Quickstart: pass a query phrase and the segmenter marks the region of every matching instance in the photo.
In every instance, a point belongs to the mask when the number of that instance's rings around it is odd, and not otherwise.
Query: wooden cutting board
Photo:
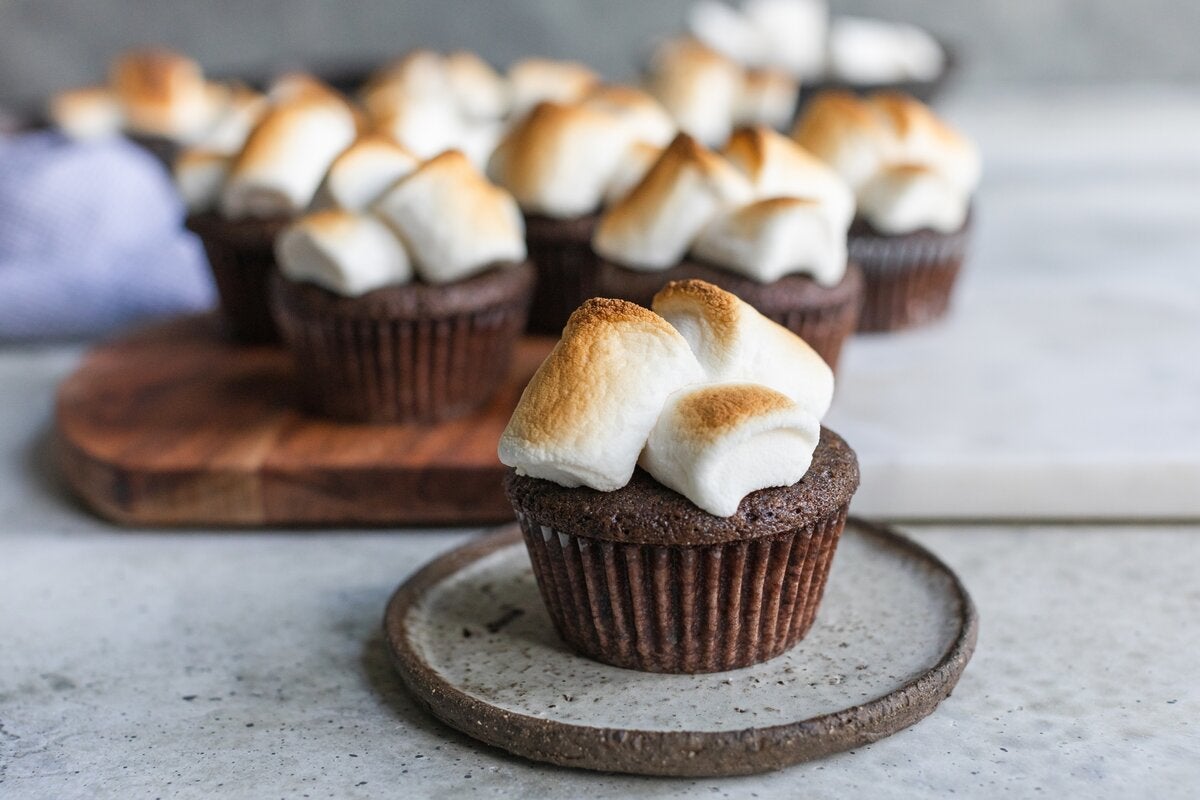
[[[59,390],[56,412],[58,462],[69,484],[85,503],[103,517],[127,525],[213,526],[394,525],[491,523],[513,518],[501,486],[503,468],[496,456],[496,443],[525,383],[552,346],[553,339],[527,338],[520,342],[509,378],[487,407],[470,417],[432,426],[346,424],[314,417],[297,408],[290,355],[278,346],[238,346],[224,339],[214,316],[192,316],[144,328],[92,350]]]

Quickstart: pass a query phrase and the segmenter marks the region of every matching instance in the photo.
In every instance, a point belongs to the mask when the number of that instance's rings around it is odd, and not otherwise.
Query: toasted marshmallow
[[[580,102],[584,107],[606,113],[618,119],[629,131],[634,140],[664,147],[673,139],[677,132],[677,125],[663,106],[649,94],[633,87],[613,84],[606,84],[597,87]]]
[[[664,148],[638,140],[630,146],[619,161],[605,188],[603,201],[605,206],[610,206],[624,197],[638,185],[662,155]]]
[[[762,124],[781,129],[791,123],[795,112],[799,89],[799,82],[787,72],[779,69],[760,68],[747,70],[734,109],[734,125]]]
[[[630,131],[612,116],[581,105],[566,105],[544,102],[539,104],[505,136],[490,158],[488,173],[497,183],[511,191],[524,211],[560,218],[578,217],[593,212],[600,206],[605,188],[631,141]]]
[[[588,486],[601,491],[612,491],[627,484],[666,399],[678,389],[703,379],[703,371],[684,338],[662,318],[644,308],[624,301],[598,298],[586,301],[570,318],[558,343],[531,379],[501,437],[498,450],[500,460],[521,474],[549,480],[567,487]]]
[[[455,101],[452,82],[443,57],[434,51],[417,48],[396,62],[387,66],[372,78],[363,90],[361,100],[369,115],[376,117],[386,116],[399,105],[417,101],[436,101],[452,107]]]
[[[844,276],[847,260],[846,228],[833,219],[831,214],[819,201],[792,197],[776,197],[759,201],[719,216],[704,229],[693,245],[692,252],[696,257],[738,273],[761,283],[770,283],[790,274],[807,274],[823,286],[836,286]]]
[[[890,166],[880,171],[859,190],[859,213],[880,233],[892,235],[904,234],[927,228],[944,233],[950,233],[961,229],[966,219],[970,203],[970,194],[943,174],[928,166],[904,164]]]
[[[838,16],[834,20],[829,33],[828,50],[828,69],[833,76],[845,82],[864,85],[887,83],[909,80],[933,80],[941,74],[945,67],[945,53],[935,38],[922,29],[912,25],[862,17]]]
[[[429,158],[445,150],[458,147],[464,135],[465,124],[448,94],[438,97],[427,97],[415,96],[395,99],[389,110],[376,118],[376,129],[391,137],[420,158]]]
[[[205,150],[230,154],[235,154],[243,148],[250,133],[269,108],[270,102],[266,96],[245,86],[233,86],[230,90],[228,100],[209,131],[200,139],[199,146]]]
[[[781,392],[754,383],[725,383],[686,387],[669,396],[638,461],[659,483],[682,494],[704,511],[725,518],[736,513],[742,499],[751,492],[770,487],[789,486],[801,480],[807,472],[820,437],[820,420]]]
[[[276,242],[276,255],[282,274],[292,280],[314,283],[343,296],[357,297],[380,287],[408,283],[412,278],[412,267],[404,246],[386,224],[372,216],[339,209],[314,212],[299,219],[284,230]]]
[[[57,93],[50,102],[48,112],[51,121],[69,137],[80,140],[103,138],[119,133],[124,121],[122,108],[115,94],[106,87],[98,86],[69,90]]]
[[[722,151],[723,155],[749,178],[757,198],[790,197],[815,198],[825,204],[845,233],[854,215],[855,209],[854,193],[840,175],[819,159],[785,136],[767,128],[761,126],[737,130]]]
[[[516,116],[522,115],[539,103],[545,101],[560,103],[570,103],[580,100],[600,82],[599,76],[591,69],[577,62],[534,58],[528,58],[516,62],[510,66],[507,74],[512,94],[512,113]]]
[[[598,254],[629,268],[646,271],[665,270],[679,261],[702,228],[721,211],[742,204],[750,199],[752,190],[746,178],[719,155],[705,148],[688,135],[680,134],[665,151],[642,181],[630,192],[606,211],[599,222],[593,238],[593,247]]]
[[[220,211],[229,218],[262,218],[299,214],[309,205],[329,165],[356,138],[357,126],[353,112],[343,103],[305,95],[272,107],[251,133],[244,148],[235,161],[221,198]]]
[[[925,164],[940,172],[950,181],[968,193],[975,189],[981,177],[981,158],[975,145],[936,116],[930,108],[914,98],[897,93],[878,93],[867,99],[868,105],[875,110],[890,128],[895,144],[891,159],[892,163]]]
[[[338,156],[329,168],[318,195],[316,205],[331,206],[352,211],[362,211],[369,207],[392,185],[416,169],[421,163],[415,156],[389,138],[379,135],[369,135],[360,138]]]
[[[465,154],[473,165],[479,170],[485,172],[493,154],[507,131],[507,124],[505,120],[481,120],[473,122],[469,122],[464,125],[457,148]]]
[[[229,174],[233,158],[227,154],[204,149],[194,148],[182,153],[174,162],[173,171],[176,186],[190,213],[199,213],[211,210],[215,207]]]
[[[375,209],[401,236],[409,251],[419,276],[428,283],[446,283],[466,278],[498,262],[523,261],[526,257],[523,218],[515,200],[508,192],[488,182],[460,151],[451,150],[437,156],[400,181],[376,203]]]
[[[126,128],[135,133],[179,140],[193,140],[211,125],[222,102],[222,90],[207,83],[198,64],[185,56],[162,48],[127,51],[113,61],[109,73],[109,83],[124,110]]]
[[[647,90],[659,100],[675,120],[681,130],[708,145],[722,144],[730,133],[743,79],[743,69],[728,58],[691,38],[665,41],[656,51],[651,61],[647,82]]]
[[[763,316],[751,306],[733,295],[703,281],[688,280],[670,282],[654,298],[653,309],[675,327],[689,344],[711,382],[748,382],[761,384],[782,393],[819,420],[828,409],[833,395],[833,372],[810,346],[792,332]]]
[[[465,118],[473,121],[496,120],[503,118],[509,112],[512,102],[511,88],[506,80],[489,64],[477,55],[467,51],[457,51],[445,57],[444,66],[451,89]]]
[[[792,137],[803,147],[829,165],[845,179],[852,189],[856,190],[876,172],[882,164],[893,159],[897,149],[894,136],[885,119],[865,101],[848,92],[827,91],[819,94],[808,104],[792,133]]]

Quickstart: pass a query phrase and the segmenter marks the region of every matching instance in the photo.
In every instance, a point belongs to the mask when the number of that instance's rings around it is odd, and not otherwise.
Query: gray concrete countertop
[[[389,666],[379,631],[384,604],[393,589],[424,562],[479,531],[164,532],[119,530],[78,509],[54,478],[46,444],[54,387],[79,359],[79,346],[0,347],[0,798],[315,797],[758,797],[835,796],[1194,797],[1200,785],[1200,682],[1195,662],[1200,633],[1200,524],[906,525],[903,529],[951,564],[974,596],[983,622],[976,655],[952,697],[916,727],[857,751],[755,778],[690,781],[613,776],[536,765],[486,747],[441,725],[413,704]],[[1078,165],[1080,195],[1093,191],[1084,164],[1108,152],[1093,143],[1072,148],[1070,132],[1119,113],[1157,114],[1162,125],[1140,125],[1127,169],[1150,170],[1177,189],[1197,176],[1194,129],[1187,137],[1192,166],[1172,172],[1172,151],[1186,157],[1182,130],[1165,127],[1195,117],[1194,102],[1181,94],[1134,95],[1118,101],[1093,94],[1067,102],[1051,97],[951,105],[960,118],[985,125],[1000,157],[1024,164],[1009,179],[1036,178],[1040,157],[1006,144],[1006,129],[1046,118],[1055,125],[1045,150]],[[1171,246],[1200,253],[1200,229]],[[1059,169],[1055,183],[1073,178]]]

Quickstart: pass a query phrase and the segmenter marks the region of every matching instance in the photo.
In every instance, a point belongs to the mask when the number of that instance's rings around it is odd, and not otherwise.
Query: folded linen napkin
[[[0,341],[84,337],[104,333],[137,320],[211,308],[215,298],[201,245],[181,224],[185,212],[167,174],[154,158],[130,142],[119,138],[84,143],[70,141],[55,132],[42,131],[6,136],[0,134]]]

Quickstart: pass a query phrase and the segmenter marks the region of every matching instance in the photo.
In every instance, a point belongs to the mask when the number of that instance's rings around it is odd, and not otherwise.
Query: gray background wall
[[[466,46],[502,65],[526,53],[578,57],[617,79],[627,74],[652,37],[680,30],[690,0],[305,0],[0,0],[0,102],[23,103],[45,96],[50,90],[97,79],[111,54],[136,43],[163,42],[193,53],[214,73],[254,72],[288,63],[376,61],[420,44],[438,47]],[[1035,81],[1200,80],[1200,1],[1177,0],[833,0],[835,12],[858,12],[912,20],[939,32],[960,45],[968,58],[963,80],[973,84]]]

